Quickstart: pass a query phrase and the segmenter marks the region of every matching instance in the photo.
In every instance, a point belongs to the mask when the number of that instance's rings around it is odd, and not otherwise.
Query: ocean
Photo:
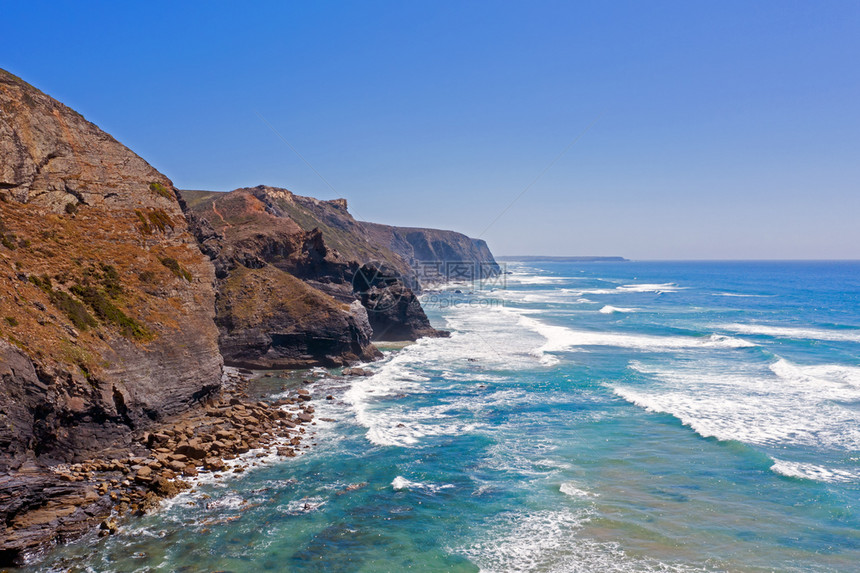
[[[54,551],[34,571],[486,571],[602,572],[607,571],[860,571],[860,262],[641,262],[597,263],[507,263],[508,274],[482,284],[458,284],[421,295],[434,326],[451,330],[451,338],[425,339],[404,348],[387,347],[384,360],[368,365],[374,376],[344,379],[321,369],[260,379],[254,392],[272,397],[310,377],[317,417],[311,447],[300,457],[259,463],[252,470],[216,482],[203,480],[150,515],[125,522],[120,534],[102,540],[94,536]]]

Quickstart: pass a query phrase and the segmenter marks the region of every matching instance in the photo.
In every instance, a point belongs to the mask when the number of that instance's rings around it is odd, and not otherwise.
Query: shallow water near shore
[[[91,538],[53,551],[34,571],[403,571],[856,571],[860,551],[860,263],[511,263],[501,283],[454,287],[427,300],[433,324],[452,331],[452,336],[387,350],[385,360],[369,365],[375,375],[342,379],[318,372],[259,378],[256,392],[270,397],[310,376],[317,418],[311,447],[300,457],[281,460],[217,482],[206,482],[170,501],[156,514],[125,522],[120,534],[106,539]]]

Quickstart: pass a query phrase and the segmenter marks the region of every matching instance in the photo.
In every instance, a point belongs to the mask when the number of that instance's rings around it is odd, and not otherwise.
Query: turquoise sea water
[[[451,339],[424,339],[371,365],[374,377],[342,380],[315,373],[316,445],[301,457],[267,464],[219,483],[203,483],[153,515],[126,523],[120,535],[107,539],[94,538],[56,551],[37,569],[109,571],[860,571],[860,263],[634,263],[509,265],[505,284],[486,285],[489,291],[462,284],[424,297],[433,322],[452,331]],[[259,393],[273,396],[300,376],[260,380]]]

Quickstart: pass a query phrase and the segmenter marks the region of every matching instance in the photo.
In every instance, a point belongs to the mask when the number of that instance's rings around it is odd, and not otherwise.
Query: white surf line
[[[817,340],[841,342],[860,342],[860,329],[848,329],[844,330],[834,329],[826,329],[810,327],[791,327],[771,325],[734,323],[717,325],[717,328],[741,334],[759,335],[800,340]]]

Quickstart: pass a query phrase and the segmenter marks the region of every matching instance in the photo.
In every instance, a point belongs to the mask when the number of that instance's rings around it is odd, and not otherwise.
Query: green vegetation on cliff
[[[160,260],[163,265],[173,273],[176,277],[181,278],[188,282],[190,282],[193,278],[190,272],[182,267],[177,260],[171,257],[162,257]]]

